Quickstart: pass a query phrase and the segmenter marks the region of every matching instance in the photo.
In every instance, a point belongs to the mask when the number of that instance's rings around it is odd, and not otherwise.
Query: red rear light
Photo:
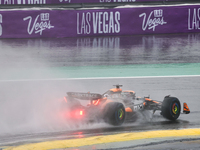
[[[85,114],[84,110],[80,109],[82,110],[79,109],[78,110],[74,110],[70,112],[69,112],[66,114],[69,118],[74,119],[80,119],[84,117],[85,115]]]
[[[80,111],[80,115],[82,116],[83,115],[83,111]]]
[[[82,117],[84,115],[84,111],[82,110],[74,110],[76,111],[72,112],[73,116],[76,117]]]

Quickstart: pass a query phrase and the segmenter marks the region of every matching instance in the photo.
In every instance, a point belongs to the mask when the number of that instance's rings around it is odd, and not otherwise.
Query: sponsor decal
[[[146,29],[151,30],[151,28],[154,32],[155,30],[155,29],[157,26],[166,24],[168,23],[164,21],[163,12],[163,11],[163,10],[161,9],[152,11],[151,12],[147,18],[147,14],[145,13],[140,14],[139,17],[143,17],[143,21],[142,26],[143,31],[148,30]]]
[[[143,104],[139,104],[134,106],[134,111],[143,110],[144,109],[144,105]]]
[[[24,21],[28,20],[29,21],[28,24],[27,31],[29,35],[30,33],[30,36],[33,32],[37,34],[38,32],[41,36],[44,30],[53,28],[55,27],[51,25],[49,17],[50,17],[50,14],[48,13],[40,13],[42,14],[38,15],[37,16],[33,22],[32,23],[32,19],[33,21],[32,16],[30,16],[23,18]]]
[[[0,14],[0,37],[2,35],[2,31],[3,31],[2,27],[3,19],[2,14]]]
[[[67,96],[71,96],[75,98],[84,99],[97,99],[101,98],[101,95],[100,94],[90,93],[81,93],[71,92],[66,93],[69,95]]]
[[[111,2],[115,2],[119,3],[120,2],[135,2],[137,0],[100,0],[100,4],[101,3],[109,2],[107,3]]]
[[[120,12],[118,11],[114,12],[110,11],[112,12],[96,12],[90,13],[92,12],[82,13],[77,13],[77,34],[92,34],[90,33],[97,34],[114,33],[119,33],[120,31]]]
[[[60,3],[65,2],[71,3],[71,0],[59,0],[59,2],[62,2]]]
[[[73,3],[72,0],[54,0],[54,2],[48,2],[48,0],[0,0],[0,6],[1,4],[4,5],[8,5],[12,4],[13,6],[13,4],[17,5],[26,4],[44,4],[48,3],[52,4],[65,3]],[[115,3],[128,2],[126,3],[130,2],[134,2],[137,0],[99,0],[100,3]],[[87,2],[87,0],[86,0],[81,3],[89,3],[91,2]]]
[[[188,30],[193,30],[198,29],[199,31],[200,27],[199,23],[200,21],[200,8],[196,9],[196,8],[192,9],[188,9]]]
[[[46,4],[46,0],[0,0],[0,4],[4,5],[15,4],[21,5],[22,4]]]

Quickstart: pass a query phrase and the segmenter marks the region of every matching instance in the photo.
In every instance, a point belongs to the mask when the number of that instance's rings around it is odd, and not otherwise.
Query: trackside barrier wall
[[[166,6],[144,7],[121,8],[109,9],[69,10],[59,9],[54,10],[50,9],[14,10],[0,10],[0,38],[40,38],[44,37],[48,38],[55,37],[61,38],[62,37],[71,37],[94,36],[107,36],[114,35],[118,36],[123,35],[148,34],[178,33],[200,32],[200,5],[184,5],[180,6]]]

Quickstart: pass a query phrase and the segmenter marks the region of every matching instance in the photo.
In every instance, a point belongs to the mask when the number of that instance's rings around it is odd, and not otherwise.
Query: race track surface
[[[10,121],[6,127],[11,132],[1,137],[1,144],[16,145],[23,143],[28,143],[34,141],[36,142],[41,141],[63,139],[72,139],[81,137],[85,137],[123,133],[154,130],[167,130],[180,129],[199,128],[200,124],[198,102],[199,96],[198,92],[200,88],[199,83],[200,77],[161,77],[153,78],[148,78],[113,79],[72,80],[50,81],[36,81],[14,82],[4,83],[4,87],[1,87],[1,91],[12,91],[12,93],[3,99],[11,100],[13,102],[7,102],[13,104],[9,109],[3,110],[4,114],[7,110],[9,117],[15,116],[10,120],[1,116],[3,120]],[[181,102],[187,102],[191,110],[190,115],[181,114],[180,118],[175,122],[171,122],[162,118],[157,112],[152,120],[147,116],[139,118],[135,123],[125,124],[120,127],[113,127],[104,123],[98,123],[79,125],[75,123],[70,124],[59,115],[59,108],[60,100],[55,98],[67,91],[87,91],[104,93],[103,89],[107,89],[113,86],[109,86],[112,85],[117,83],[124,84],[124,89],[134,89],[137,91],[137,95],[150,95],[153,99],[162,100],[164,96],[170,94],[179,98]],[[23,99],[23,104],[25,109],[15,107],[19,105],[16,99]],[[26,91],[22,96],[17,94]],[[1,133],[7,130],[3,129]],[[31,97],[27,95],[35,95]],[[16,97],[13,99],[13,94]],[[19,136],[20,132],[24,134],[20,135]],[[37,112],[33,110],[38,109]],[[60,90],[54,90],[58,88]]]
[[[120,37],[69,39],[51,39],[41,40],[35,39],[14,41],[10,40],[1,40],[0,66],[2,71],[0,75],[0,91],[1,95],[0,116],[0,148],[5,149],[23,148],[16,146],[32,143],[39,143],[47,141],[68,140],[81,140],[82,142],[87,138],[94,138],[102,136],[110,136],[119,135],[112,138],[113,139],[124,134],[133,139],[135,133],[145,134],[150,133],[150,139],[146,140],[145,136],[141,137],[140,141],[134,142],[121,141],[112,145],[98,145],[98,140],[94,140],[94,144],[90,147],[84,146],[80,148],[85,149],[122,149],[155,149],[162,145],[163,150],[168,149],[169,144],[176,149],[181,140],[184,145],[179,149],[187,149],[186,145],[192,145],[190,148],[196,149],[199,145],[199,136],[200,120],[199,116],[200,78],[200,67],[199,34],[192,35],[188,35],[137,36],[135,37]],[[148,112],[145,116],[140,115],[134,123],[127,123],[119,127],[114,127],[102,122],[96,123],[80,124],[75,122],[71,122],[65,118],[60,109],[63,98],[68,91],[81,92],[92,92],[102,94],[116,84],[122,84],[124,90],[134,90],[137,96],[149,96],[153,99],[162,101],[165,95],[177,96],[182,103],[186,101],[189,106],[191,111],[189,115],[181,114],[180,118],[174,122],[168,121],[161,116],[157,111],[152,119]],[[151,137],[156,131],[160,132],[158,136]],[[33,149],[30,144],[25,149],[29,148]],[[176,135],[168,134],[175,131]],[[56,149],[54,144],[51,149]],[[69,147],[65,145],[62,149]],[[46,149],[41,147],[38,149]]]

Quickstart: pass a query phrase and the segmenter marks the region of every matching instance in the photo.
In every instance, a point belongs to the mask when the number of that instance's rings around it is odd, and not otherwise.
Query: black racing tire
[[[119,126],[123,124],[125,120],[126,115],[125,108],[123,104],[118,102],[111,102],[107,104],[104,109],[104,118],[105,122],[109,123],[110,124],[115,126]]]
[[[167,119],[174,121],[177,119],[178,119],[179,116],[181,111],[181,105],[179,99],[175,97],[172,97],[166,96],[163,101],[162,104],[161,113],[163,116],[164,117]]]

